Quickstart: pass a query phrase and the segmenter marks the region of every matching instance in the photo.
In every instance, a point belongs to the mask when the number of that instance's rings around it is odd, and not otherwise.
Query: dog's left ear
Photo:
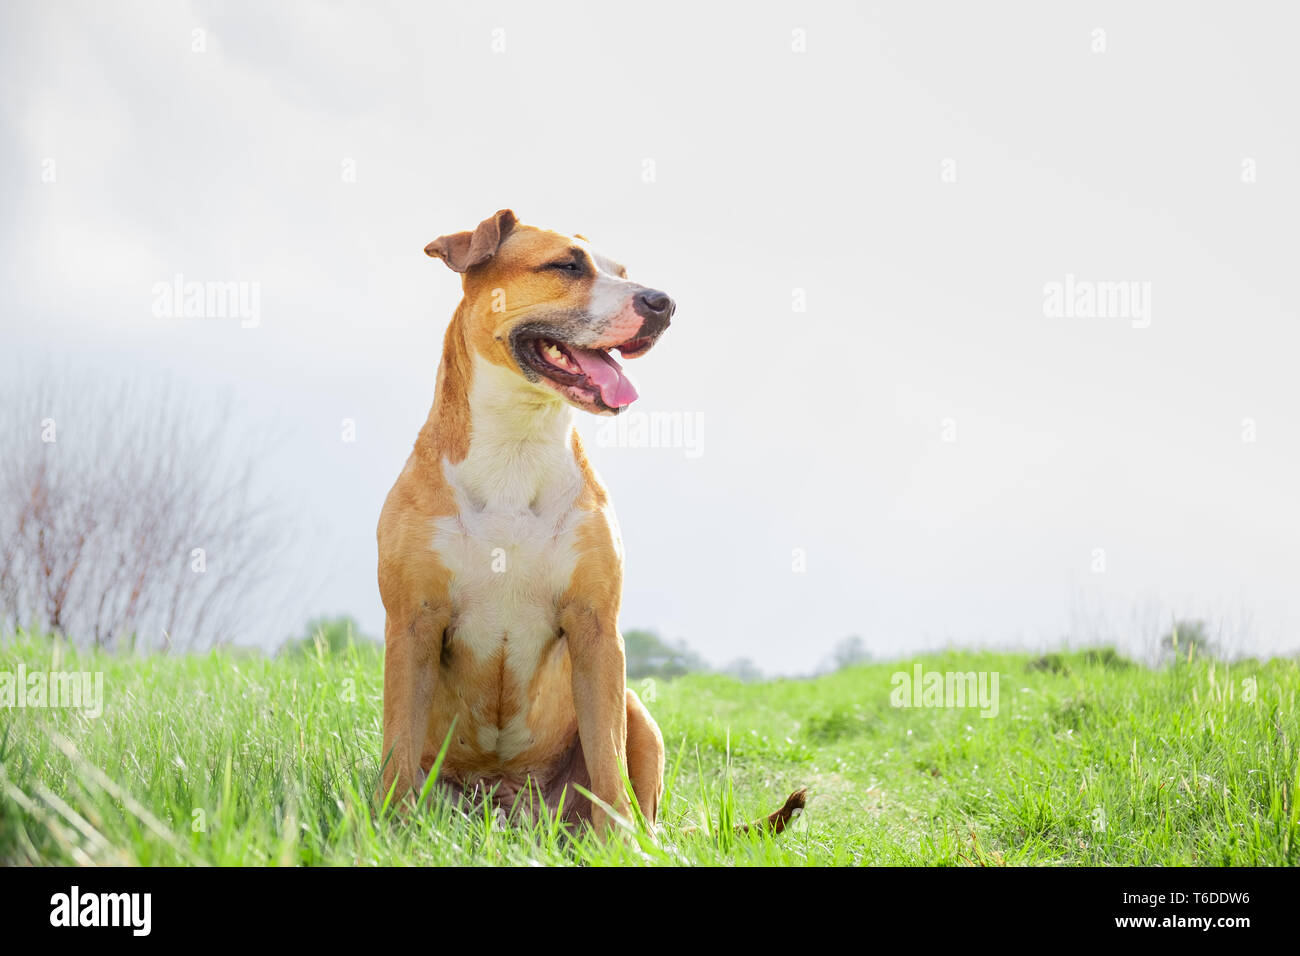
[[[518,221],[512,210],[503,209],[481,222],[472,232],[466,231],[441,236],[426,246],[424,251],[431,257],[442,259],[449,268],[459,273],[465,273],[471,268],[489,260],[497,251],[500,245]]]

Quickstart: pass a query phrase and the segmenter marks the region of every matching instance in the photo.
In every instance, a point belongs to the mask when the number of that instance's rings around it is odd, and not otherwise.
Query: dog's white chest
[[[555,665],[559,629],[558,614],[560,599],[569,586],[576,561],[575,527],[581,513],[570,507],[562,515],[550,510],[509,513],[497,511],[466,512],[436,521],[433,546],[451,576],[449,594],[451,603],[450,652],[456,660],[469,665],[466,671],[488,676],[457,689],[471,711],[479,749],[507,760],[527,749],[532,742],[528,721],[527,688],[540,669]],[[515,703],[508,711],[501,705],[506,699]]]
[[[535,660],[541,644],[555,638],[560,597],[568,587],[576,561],[574,541],[578,512],[571,509],[566,515],[523,513],[475,512],[437,520],[433,547],[451,574],[450,591],[455,641],[481,660],[505,649],[508,662],[523,664]]]

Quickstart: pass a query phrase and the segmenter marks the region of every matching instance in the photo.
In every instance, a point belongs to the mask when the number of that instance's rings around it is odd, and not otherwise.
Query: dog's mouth
[[[637,390],[620,365],[610,354],[616,348],[624,360],[642,356],[654,345],[655,337],[636,338],[608,348],[586,348],[544,335],[523,337],[516,345],[516,352],[521,362],[573,403],[595,412],[620,412],[638,398]]]

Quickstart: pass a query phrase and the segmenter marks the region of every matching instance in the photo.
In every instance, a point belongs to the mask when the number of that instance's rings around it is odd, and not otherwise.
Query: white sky
[[[1203,5],[879,4],[803,3],[712,5],[40,3],[0,11],[0,374],[49,362],[137,377],[169,375],[232,397],[242,426],[282,435],[265,475],[301,517],[281,620],[241,639],[274,642],[312,613],[346,611],[381,633],[373,533],[380,506],[428,411],[444,327],[460,293],[457,278],[420,251],[426,242],[510,206],[524,221],[583,235],[679,303],[672,330],[631,371],[643,396],[634,410],[687,413],[703,421],[703,455],[672,449],[595,447],[596,418],[581,422],[595,464],[613,491],[628,553],[623,628],[651,627],[720,663],[744,655],[771,672],[809,671],[851,633],[882,656],[950,643],[1040,646],[1099,638],[1144,648],[1175,614],[1206,616],[1237,649],[1264,652],[1296,648],[1300,464],[1297,285],[1300,148],[1295,7]],[[188,280],[259,282],[262,322],[154,317],[152,287],[180,273]],[[1150,283],[1150,327],[1120,317],[1054,318],[1044,314],[1044,285],[1066,278]],[[341,419],[356,420],[357,442],[340,441]],[[793,548],[806,549],[807,573],[791,572]],[[792,289],[805,289],[807,312],[792,311]],[[806,30],[806,53],[792,51],[793,30]]]

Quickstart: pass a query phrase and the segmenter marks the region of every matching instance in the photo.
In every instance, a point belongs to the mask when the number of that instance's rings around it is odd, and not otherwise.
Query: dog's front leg
[[[617,630],[615,614],[603,614],[581,599],[564,606],[560,618],[571,658],[573,695],[581,745],[591,784],[591,793],[625,819],[630,819],[630,805],[623,782],[627,736],[626,666],[623,641]],[[603,838],[614,824],[599,803],[592,806],[592,824]]]
[[[396,783],[393,800],[404,807],[419,793],[426,776],[421,764],[433,701],[439,657],[445,632],[450,620],[450,609],[444,605],[426,603],[409,613],[388,616],[386,624],[383,715],[384,767],[378,800],[381,804]]]

